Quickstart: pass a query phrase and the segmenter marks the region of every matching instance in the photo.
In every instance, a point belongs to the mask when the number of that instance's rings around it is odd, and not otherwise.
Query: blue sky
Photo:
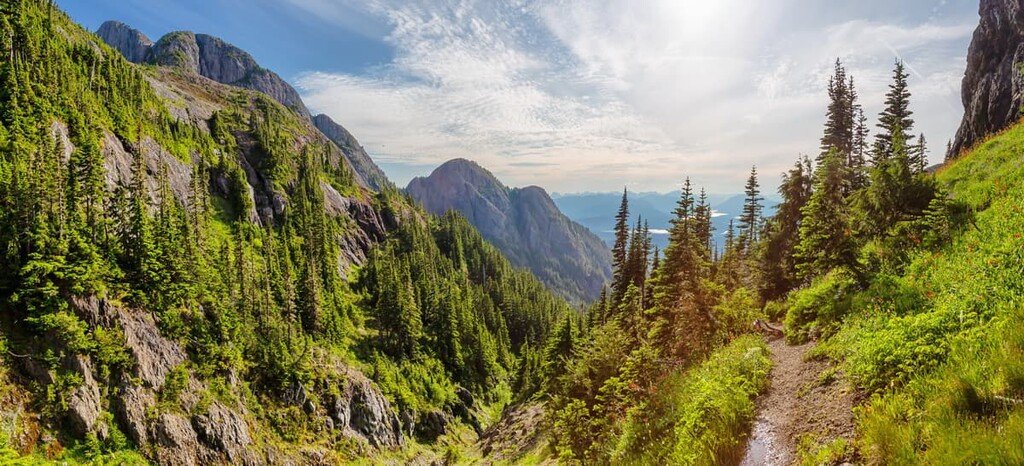
[[[350,130],[399,185],[455,156],[475,159],[511,186],[537,184],[556,192],[613,191],[624,185],[638,191],[670,191],[687,175],[713,192],[738,192],[752,164],[766,177],[762,185],[771,188],[798,154],[816,154],[823,118],[827,77],[836,56],[842,58],[855,78],[868,118],[876,117],[895,57],[908,62],[917,132],[924,132],[930,141],[932,161],[938,161],[962,114],[959,91],[970,36],[977,22],[977,1],[866,0],[857,2],[779,0],[643,0],[519,0],[497,1],[445,0],[57,0],[72,17],[94,31],[106,18],[124,21],[155,39],[168,31],[185,29],[216,35],[243,48],[295,85],[313,111],[327,113]]]

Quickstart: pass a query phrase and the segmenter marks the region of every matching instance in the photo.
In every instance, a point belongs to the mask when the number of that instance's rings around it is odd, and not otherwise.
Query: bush
[[[755,397],[766,387],[771,363],[766,345],[761,338],[750,335],[738,338],[728,345],[714,352],[708,360],[687,372],[677,372],[662,382],[650,400],[627,411],[620,436],[612,453],[612,462],[622,464],[719,464],[738,463],[746,434],[755,415]]]
[[[788,312],[789,308],[789,302],[784,300],[782,301],[770,301],[766,303],[762,313],[772,322],[779,322],[783,320]]]
[[[790,294],[785,322],[787,341],[792,344],[798,344],[820,336],[827,337],[836,331],[841,321],[850,311],[853,294],[856,288],[856,282],[850,273],[840,269],[835,269],[812,283],[809,287],[796,291]]]

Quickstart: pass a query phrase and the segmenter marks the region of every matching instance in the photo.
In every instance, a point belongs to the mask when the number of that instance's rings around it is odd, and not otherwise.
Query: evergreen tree
[[[911,147],[909,158],[909,163],[913,172],[916,173],[923,173],[927,167],[927,148],[925,136],[922,132],[918,137],[917,141],[918,142]]]
[[[629,237],[629,218],[628,195],[627,190],[624,188],[620,206],[616,215],[614,228],[615,240],[612,249],[613,285],[612,284],[613,293],[611,302],[616,303],[621,296],[621,292],[625,290],[625,285],[626,281],[624,269],[626,265]]]
[[[893,72],[893,80],[889,87],[884,104],[884,108],[879,117],[878,127],[879,131],[875,136],[875,144],[873,158],[873,163],[876,165],[886,158],[894,154],[894,138],[897,132],[904,142],[910,140],[914,122],[912,118],[912,112],[909,108],[909,100],[911,96],[907,82],[908,75],[905,70],[905,66],[902,60],[897,60]]]
[[[783,181],[779,188],[782,201],[779,205],[774,216],[769,220],[760,260],[761,275],[763,280],[759,287],[762,298],[766,300],[778,299],[799,284],[795,258],[796,248],[800,240],[800,229],[803,219],[803,209],[813,194],[813,178],[810,160],[805,157],[797,160],[793,167],[783,175]]]
[[[761,217],[763,196],[761,198],[757,176],[756,167],[753,167],[746,183],[745,188],[745,198],[743,210],[740,217],[739,234],[739,248],[743,254],[747,254],[752,246],[758,239]]]
[[[934,184],[930,175],[916,172],[908,152],[916,148],[908,147],[902,133],[897,125],[892,144],[892,155],[881,161],[871,170],[872,183],[856,205],[862,218],[859,224],[859,231],[869,236],[879,237],[885,234],[899,222],[911,220],[919,215],[927,207],[934,195]]]
[[[850,224],[850,216],[843,192],[842,159],[838,151],[834,150],[825,158],[824,165],[816,169],[813,193],[807,203],[801,210],[803,218],[799,227],[799,242],[795,252],[797,275],[801,280],[807,280],[814,276],[822,274],[835,267],[845,266],[855,267],[856,252]]]
[[[833,74],[830,78],[828,88],[829,104],[827,108],[824,134],[821,140],[821,153],[818,158],[818,164],[833,148],[846,157],[853,152],[855,113],[857,107],[855,102],[856,96],[852,86],[852,78],[848,78],[846,71],[838,58],[835,63]]]
[[[867,125],[867,121],[862,108],[858,105],[855,111],[855,120],[853,135],[853,142],[852,151],[848,158],[847,169],[849,172],[849,193],[858,191],[866,187],[869,182],[867,167],[867,162],[869,155],[868,141],[869,131]]]

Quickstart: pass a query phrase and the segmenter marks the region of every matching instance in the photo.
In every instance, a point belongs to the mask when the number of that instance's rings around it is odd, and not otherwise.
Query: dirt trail
[[[797,443],[802,435],[812,435],[819,443],[840,437],[852,439],[854,433],[852,407],[855,401],[855,394],[837,372],[830,376],[830,364],[825,361],[804,359],[805,353],[813,347],[813,343],[796,346],[787,346],[782,338],[769,343],[774,364],[770,377],[769,391],[758,400],[758,415],[741,466],[768,465],[778,466],[791,464],[796,458]]]

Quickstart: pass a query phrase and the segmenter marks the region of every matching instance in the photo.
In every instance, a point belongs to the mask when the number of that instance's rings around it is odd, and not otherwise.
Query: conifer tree
[[[801,210],[803,218],[799,228],[800,241],[796,248],[797,272],[798,277],[803,280],[822,274],[835,267],[855,265],[856,253],[850,225],[850,216],[843,193],[842,159],[837,150],[833,150],[825,159],[824,164],[816,170],[813,193],[807,203]]]
[[[910,151],[909,162],[911,168],[914,173],[923,173],[927,167],[927,145],[925,137],[922,132],[918,137],[916,144],[913,145]]]
[[[884,159],[892,155],[894,151],[894,138],[898,130],[904,142],[910,140],[914,122],[912,118],[912,112],[909,108],[909,100],[911,96],[907,81],[908,75],[902,60],[897,60],[893,72],[893,80],[889,87],[884,104],[884,108],[879,117],[878,125],[879,130],[875,135],[875,142],[873,158],[873,163],[877,165]]]
[[[909,147],[897,125],[892,142],[892,155],[882,160],[871,172],[872,181],[864,196],[860,198],[857,207],[863,218],[859,223],[859,231],[868,235],[877,237],[885,234],[898,222],[911,220],[919,215],[927,207],[934,195],[934,183],[929,175],[916,172],[909,151],[915,150],[914,146]]]
[[[769,220],[760,260],[761,278],[760,291],[762,298],[766,300],[777,299],[798,285],[796,265],[794,258],[796,248],[799,243],[800,226],[803,220],[803,209],[811,197],[813,190],[813,178],[810,160],[804,157],[797,160],[793,167],[783,175],[783,181],[779,188],[779,193],[782,198],[774,216]]]
[[[848,158],[847,167],[850,187],[847,192],[852,193],[865,188],[869,182],[867,167],[869,152],[868,142],[869,130],[867,126],[867,121],[862,108],[858,105],[855,110],[854,121],[853,141],[852,150]]]
[[[821,140],[821,154],[818,158],[819,163],[830,150],[834,148],[846,157],[853,152],[854,131],[853,126],[855,122],[854,112],[856,108],[856,96],[852,86],[852,78],[848,78],[846,71],[839,59],[837,59],[834,66],[834,71],[829,81],[828,88],[829,104],[827,108],[824,134]]]
[[[763,198],[760,194],[757,176],[756,167],[753,167],[746,183],[745,188],[745,198],[743,210],[740,217],[739,234],[739,249],[743,254],[747,254],[752,246],[758,239],[758,235],[760,226]]]
[[[629,237],[629,218],[628,195],[627,190],[624,188],[620,206],[616,215],[614,228],[615,240],[612,249],[613,285],[612,303],[616,303],[621,296],[621,292],[625,290],[625,283],[626,281],[624,269],[626,265]]]

